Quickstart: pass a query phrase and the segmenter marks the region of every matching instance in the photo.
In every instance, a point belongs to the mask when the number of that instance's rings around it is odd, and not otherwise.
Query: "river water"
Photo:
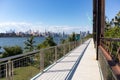
[[[0,38],[0,45],[1,47],[8,46],[13,46],[17,45],[23,48],[24,48],[24,42],[29,38],[27,37],[2,37],[4,38]],[[45,39],[45,37],[36,37],[34,38],[35,44],[36,45],[43,42]],[[54,41],[58,44],[59,44],[61,38],[59,37],[54,37]]]

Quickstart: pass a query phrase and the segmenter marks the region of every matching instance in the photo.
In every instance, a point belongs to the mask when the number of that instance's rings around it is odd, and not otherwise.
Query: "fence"
[[[102,72],[102,73],[104,80],[117,80],[117,79],[112,70],[111,69],[110,64],[109,66],[107,59],[106,61],[106,57],[103,55],[103,51],[99,48],[99,52],[98,57],[99,62]]]
[[[14,56],[1,59],[0,60],[0,80],[28,80],[33,77],[37,74],[42,71],[49,66],[54,63],[59,59],[65,55],[76,47],[83,43],[86,40],[84,39],[79,40],[81,41],[69,42],[71,43],[62,44],[55,46],[39,50],[38,50],[31,52],[18,55]]]
[[[104,80],[119,80],[120,78],[120,68],[119,64],[120,60],[120,55],[119,57],[120,53],[120,39],[118,38],[101,38],[100,42],[101,44],[98,49],[98,58],[102,72]]]
[[[120,38],[101,38],[101,44],[104,48],[106,50],[116,63],[119,63],[120,61]]]

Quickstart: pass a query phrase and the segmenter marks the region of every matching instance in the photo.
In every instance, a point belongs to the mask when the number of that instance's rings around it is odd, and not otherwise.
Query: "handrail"
[[[120,38],[109,38],[108,38],[103,37],[99,39],[102,39],[110,41],[120,41]]]
[[[17,55],[4,58],[2,58],[1,57],[0,62],[2,62],[10,60],[21,57],[34,54],[39,52],[41,50],[36,50],[31,52],[20,54]]]
[[[72,41],[74,42],[69,42],[64,44],[60,44],[56,46],[46,47],[48,48],[43,48],[39,50],[33,50],[35,51],[25,53],[12,56],[4,58],[2,58],[1,57],[0,62],[2,62],[10,60],[21,57],[29,55],[35,54],[41,51],[42,50],[46,50],[56,47],[60,47],[58,46],[69,44],[77,41]]]
[[[26,77],[24,77],[24,79],[28,80],[27,79],[32,77],[37,74],[41,71],[41,72],[46,68],[57,61],[58,60],[63,57],[67,54],[72,50],[84,42],[87,39],[82,39],[79,41],[75,41],[63,44],[60,44],[56,46],[48,47],[43,49],[37,50],[35,50],[31,52],[21,54],[5,58],[1,58],[0,61],[0,79],[4,78],[6,80],[14,80],[12,79],[16,80],[16,78],[17,76],[22,77],[23,72],[28,72],[29,70],[29,73],[26,73]],[[14,74],[19,73],[16,75]],[[22,72],[20,71],[23,70]]]
[[[99,52],[99,58],[100,58],[102,59],[99,59],[99,61],[102,66],[101,65],[102,69],[105,69],[103,70],[102,70],[105,78],[107,78],[107,75],[110,76],[110,73],[111,73],[112,76],[110,77],[114,78],[113,80],[117,80],[116,77],[118,78],[118,80],[119,80],[120,78],[120,38],[106,38],[104,37],[100,38]],[[105,59],[104,61],[102,58],[100,55],[100,54],[104,54],[102,55],[106,58]],[[106,64],[110,64],[109,65],[110,68],[108,68]],[[109,74],[105,72],[109,71],[110,71],[110,72]],[[104,62],[106,59],[107,63]],[[114,75],[116,75],[116,76],[115,78]]]
[[[101,41],[101,45],[105,50],[108,51],[109,54],[111,55],[112,58],[114,58],[114,56],[116,56],[117,57],[118,55],[120,55],[120,38],[104,38],[102,37],[102,38],[100,38],[100,41]],[[115,54],[112,53],[115,53]],[[115,55],[116,54],[116,55]],[[120,60],[119,61],[120,61]]]
[[[111,80],[117,80],[117,77],[120,77],[119,73],[120,75],[120,70],[119,66],[115,64],[111,57],[107,52],[102,46],[99,46],[99,61],[102,72],[104,79],[108,79],[109,80],[109,78],[114,78]]]

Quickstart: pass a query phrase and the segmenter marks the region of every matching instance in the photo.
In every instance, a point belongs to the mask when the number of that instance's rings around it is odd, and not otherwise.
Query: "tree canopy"
[[[111,21],[107,20],[106,20],[105,33],[105,37],[112,38],[120,38],[120,10],[116,15]]]
[[[28,40],[24,42],[25,46],[24,50],[25,49],[28,53],[28,51],[33,51],[34,49],[34,45],[35,47],[34,42],[35,44],[34,37],[35,36],[31,36],[31,37],[27,39]]]
[[[69,42],[77,40],[76,39],[76,35],[74,31],[72,34],[72,35],[69,36],[68,39]]]
[[[38,44],[37,48],[39,49],[48,47],[52,46],[56,46],[57,45],[54,41],[54,40],[52,36],[48,36],[48,37],[45,38],[47,39],[43,40],[45,41],[40,44]]]

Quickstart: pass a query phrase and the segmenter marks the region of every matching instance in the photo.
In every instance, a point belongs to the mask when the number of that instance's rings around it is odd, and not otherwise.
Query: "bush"
[[[22,54],[22,52],[23,52],[21,47],[17,46],[13,46],[9,47],[4,47],[5,52],[4,52],[2,56],[3,58],[5,57],[14,56],[12,55]]]

